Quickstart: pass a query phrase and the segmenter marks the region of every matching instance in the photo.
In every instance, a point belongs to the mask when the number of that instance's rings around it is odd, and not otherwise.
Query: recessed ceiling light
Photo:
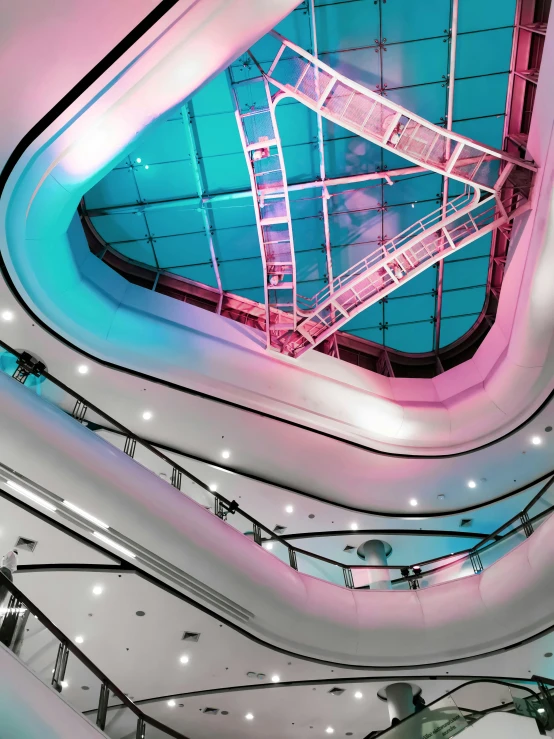
[[[89,367],[86,365],[79,365],[77,369],[78,373],[82,375],[88,374],[89,370]]]
[[[175,707],[176,705],[176,701],[172,699],[168,701],[167,704],[170,707]]]
[[[357,699],[361,699],[363,698],[363,694],[359,691],[356,691],[354,695],[355,698]]]
[[[254,719],[254,715],[251,713],[247,713],[245,717],[246,720],[250,720],[249,721]]]
[[[291,514],[293,513],[294,509],[295,508],[291,505],[287,505],[285,508],[286,513]]]
[[[356,523],[352,523],[351,522],[350,529],[355,531],[358,530],[358,524]]]
[[[473,480],[469,480],[467,484],[469,488],[475,488],[476,486],[476,482]]]
[[[231,455],[230,451],[228,450],[223,450],[221,453],[222,458],[227,459],[229,459]]]
[[[278,675],[272,675],[271,680],[274,683],[279,683],[280,681],[280,676]]]
[[[272,550],[273,548],[273,542],[271,541],[264,543],[264,547],[268,550]]]
[[[217,484],[213,483],[209,485],[209,488],[211,492],[216,492],[218,487]]]
[[[68,687],[68,682],[64,680],[60,682],[61,687],[65,689],[66,688]]]
[[[6,310],[2,312],[1,316],[4,321],[12,321],[14,317],[14,313],[10,310]]]
[[[92,590],[93,594],[97,596],[102,594],[103,592],[103,587],[99,585],[95,585]]]
[[[84,637],[79,635],[75,637],[75,643],[80,644],[82,644],[84,641]]]
[[[144,411],[142,414],[142,418],[147,421],[152,419],[153,414],[149,411]]]
[[[413,508],[414,507],[418,505],[418,503],[417,499],[413,498],[410,500],[410,504]]]
[[[186,655],[182,655],[179,660],[181,664],[187,664],[189,661],[189,657]]]
[[[54,512],[58,509],[53,505],[39,496],[30,491],[16,483],[8,479],[7,485],[22,495],[28,498],[37,504],[43,507],[52,512]]]
[[[147,170],[149,169],[149,165],[146,164],[144,168]]]
[[[330,734],[334,733],[334,729],[330,726],[325,729],[326,733]]]
[[[534,445],[539,445],[542,443],[542,439],[538,436],[533,436],[531,440],[531,443]]]
[[[537,712],[543,714],[541,713],[545,713],[545,709],[543,708],[539,708],[538,707]]]
[[[63,505],[71,510],[75,513],[84,518],[92,523],[96,526],[103,529],[109,529],[109,525],[105,523],[91,514],[84,510],[78,507],[69,501],[63,500]]]
[[[136,158],[136,163],[140,164],[142,161],[143,160],[139,157]]]

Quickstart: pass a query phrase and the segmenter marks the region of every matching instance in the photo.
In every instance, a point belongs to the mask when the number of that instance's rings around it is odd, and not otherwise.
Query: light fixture
[[[179,660],[181,664],[187,664],[189,661],[189,657],[186,655],[182,655]]]
[[[140,164],[142,161],[143,160],[139,157],[136,158],[136,163]]]
[[[64,680],[60,682],[60,686],[65,689],[66,688],[68,687],[68,682]]]
[[[2,312],[1,316],[4,321],[12,321],[14,317],[14,316],[13,312],[9,310],[6,310]]]
[[[358,530],[358,524],[356,523],[351,523],[350,528],[350,529],[354,531]]]
[[[218,487],[217,484],[213,483],[209,485],[209,488],[211,492],[216,492]]]
[[[39,496],[16,483],[8,479],[7,484],[8,486],[22,495],[28,498],[37,504],[43,507],[52,512],[54,512],[58,509],[53,505]]]
[[[97,596],[102,594],[103,592],[103,587],[100,585],[95,585],[92,590],[93,594]]]
[[[356,691],[354,695],[355,698],[357,699],[361,699],[363,698],[363,694],[359,691]]]
[[[223,450],[221,453],[222,458],[225,459],[229,459],[231,455],[230,451],[228,450]]]
[[[144,411],[142,414],[142,418],[146,421],[151,420],[153,415],[152,412],[148,411]]]
[[[280,676],[276,674],[271,676],[271,681],[274,683],[279,683],[280,681]]]
[[[537,436],[533,436],[531,440],[531,443],[534,445],[539,445],[543,442],[542,441],[541,437]]]
[[[272,550],[273,548],[273,542],[271,541],[264,543],[264,547],[268,550]]]
[[[538,707],[537,712],[543,714],[541,713],[545,713],[545,709],[543,708],[539,708]]]
[[[176,706],[176,701],[172,699],[167,702],[167,705],[172,708]]]
[[[105,523],[91,514],[80,508],[69,501],[63,500],[63,505],[71,510],[78,515],[92,523],[96,526],[105,530],[109,529],[109,525]]]
[[[145,168],[147,171],[149,169],[149,165],[145,165],[144,169]]]
[[[418,503],[417,499],[413,498],[411,499],[410,500],[410,504],[412,507],[416,507],[418,504]]]
[[[469,480],[467,484],[469,488],[475,488],[477,484],[476,483],[474,480]]]
[[[81,644],[85,641],[84,640],[83,636],[79,635],[75,637],[75,641],[77,644]]]
[[[89,367],[86,365],[79,365],[77,369],[78,373],[82,375],[88,374],[89,370]]]
[[[131,558],[136,558],[136,554],[125,548],[107,537],[99,532],[94,531],[93,534],[94,536],[102,541],[109,546],[120,552],[125,555]]]
[[[293,513],[294,509],[295,508],[291,505],[287,505],[285,508],[286,513],[291,514]]]
[[[251,713],[247,713],[245,717],[246,720],[250,720],[249,721],[254,719],[254,715]]]
[[[334,729],[330,726],[325,729],[326,733],[330,734],[334,733]]]

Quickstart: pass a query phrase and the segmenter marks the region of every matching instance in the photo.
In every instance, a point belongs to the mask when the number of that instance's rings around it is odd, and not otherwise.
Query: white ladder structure
[[[529,194],[536,167],[532,164],[478,143],[433,124],[340,74],[276,32],[271,32],[281,45],[266,73],[253,57],[265,81],[279,90],[269,99],[273,125],[275,105],[286,96],[293,98],[329,120],[376,144],[436,173],[458,180],[465,185],[463,194],[416,223],[335,278],[331,284],[309,299],[300,297],[293,308],[294,326],[270,343],[284,353],[297,357],[330,336],[354,316],[436,262],[507,222],[530,207]],[[292,226],[288,221],[289,242],[292,248]]]
[[[240,89],[241,83],[231,83],[235,104],[235,114],[251,182],[258,235],[264,272],[264,285],[266,312],[266,345],[280,350],[285,336],[297,328],[296,272],[293,236],[286,174],[280,140],[275,119],[275,104],[272,98],[268,83],[263,77],[256,80],[246,80],[251,94],[253,89],[263,100],[262,104],[254,104],[245,111],[241,111]]]

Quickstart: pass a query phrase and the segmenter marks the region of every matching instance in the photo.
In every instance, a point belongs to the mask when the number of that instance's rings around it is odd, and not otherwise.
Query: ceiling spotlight
[[[543,708],[539,708],[538,707],[537,712],[543,714],[541,713],[545,713],[545,709]]]
[[[280,676],[278,675],[272,675],[271,680],[274,683],[279,683],[280,681]]]
[[[475,488],[477,484],[476,483],[474,480],[469,480],[467,484],[469,488]]]
[[[167,705],[172,708],[176,706],[176,701],[172,699],[167,702]]]
[[[225,459],[229,459],[231,455],[230,451],[228,450],[223,450],[221,453],[222,458]]]
[[[412,507],[416,507],[418,504],[418,503],[417,499],[413,498],[410,500],[410,504]]]
[[[209,485],[209,488],[211,492],[216,492],[217,490],[217,484],[213,483]]]
[[[334,733],[334,729],[330,726],[325,729],[326,733],[330,734]]]
[[[295,508],[291,505],[287,505],[285,508],[286,513],[291,514],[293,513],[294,509]]]
[[[82,375],[88,374],[89,370],[89,367],[86,365],[79,365],[77,369],[78,373]]]
[[[531,443],[534,445],[539,445],[542,443],[542,439],[538,436],[533,436],[531,440]]]
[[[66,688],[68,687],[68,682],[64,680],[60,682],[60,686],[65,689]]]
[[[81,644],[85,641],[84,640],[83,636],[79,636],[81,635],[75,637],[75,643],[80,644]]]
[[[152,412],[148,411],[144,411],[142,414],[142,418],[146,421],[151,420],[153,415]]]
[[[363,698],[363,694],[359,691],[357,691],[356,693],[355,691],[354,697],[357,699],[361,699]]]
[[[179,660],[181,664],[188,664],[189,660],[189,657],[186,655],[182,655]]]
[[[358,524],[356,523],[351,523],[350,528],[350,529],[354,531],[358,530]]]
[[[250,720],[249,721],[254,719],[254,715],[251,713],[247,713],[245,717],[246,720]]]
[[[14,313],[10,310],[6,310],[2,312],[1,316],[4,321],[12,321],[14,317]]]
[[[102,594],[103,592],[103,587],[99,585],[95,585],[92,590],[93,594],[97,596]]]
[[[140,164],[142,161],[143,160],[139,157],[136,158],[136,163]]]
[[[273,542],[271,541],[269,541],[265,543],[264,546],[267,550],[272,550],[273,548]]]
[[[145,168],[147,171],[149,169],[149,165],[145,165],[144,169]]]

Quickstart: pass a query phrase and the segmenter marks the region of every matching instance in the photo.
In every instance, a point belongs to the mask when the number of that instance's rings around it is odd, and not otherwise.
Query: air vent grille
[[[355,547],[350,545],[346,545],[344,548],[343,552],[350,552],[354,550],[355,548]]]
[[[20,536],[17,540],[15,546],[16,549],[34,552],[35,549],[38,543],[37,541],[26,538]]]
[[[212,715],[216,715],[219,713],[219,709],[211,707],[207,707],[203,709],[203,713],[205,714]]]
[[[329,692],[329,694],[336,696],[338,696],[342,695],[345,691],[344,689],[337,687],[333,687]]]
[[[278,525],[276,526],[275,526],[273,530],[276,534],[281,535],[286,531],[286,526]]]
[[[459,525],[461,526],[459,527],[469,527],[472,525],[473,521],[473,519],[471,518],[462,518]]]
[[[200,633],[195,632],[185,631],[182,636],[182,640],[190,642],[198,642],[200,638]]]

